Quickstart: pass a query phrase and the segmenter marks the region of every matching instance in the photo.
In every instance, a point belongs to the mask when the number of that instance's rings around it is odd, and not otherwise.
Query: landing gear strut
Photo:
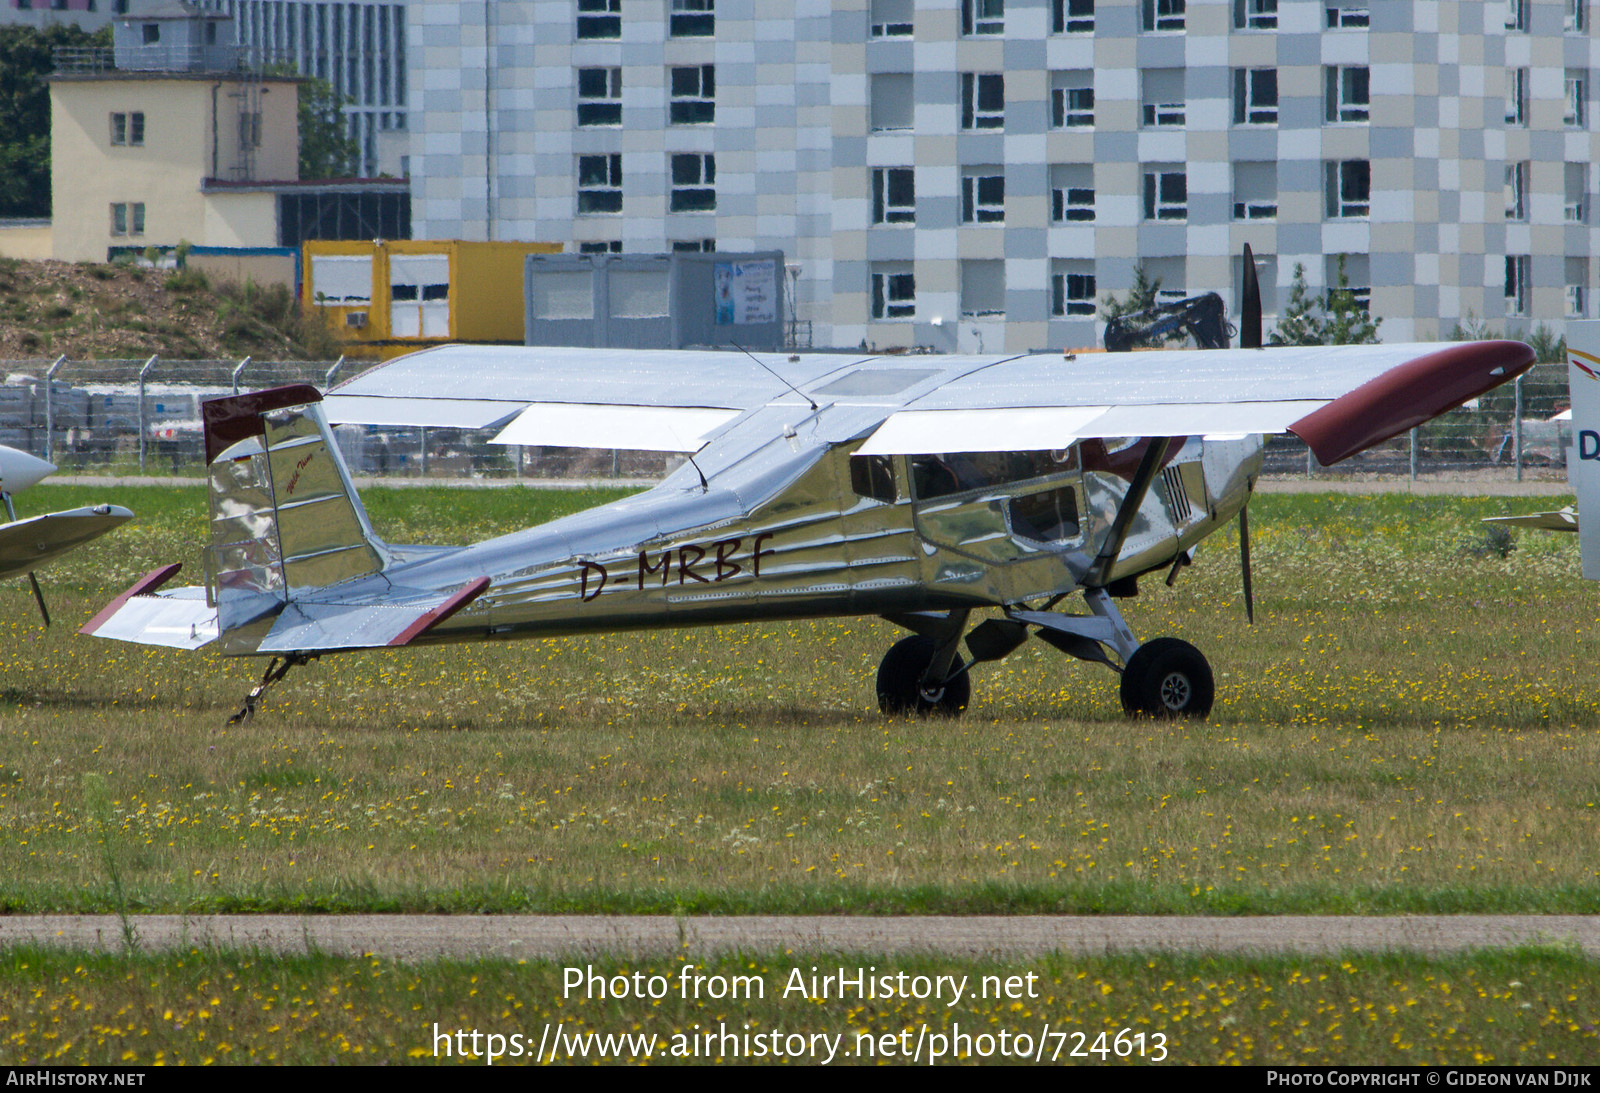
[[[282,680],[291,668],[309,663],[315,657],[304,654],[289,654],[282,657],[273,657],[260,683],[249,692],[242,707],[226,721],[229,726],[248,723],[252,718],[258,702],[270,686]]]

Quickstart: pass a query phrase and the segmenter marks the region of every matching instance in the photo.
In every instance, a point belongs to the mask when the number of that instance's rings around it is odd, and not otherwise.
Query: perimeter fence
[[[322,389],[352,377],[371,363],[366,361],[165,360],[161,358],[89,361],[45,358],[0,361],[7,382],[0,389],[0,443],[52,460],[64,474],[204,476],[204,451],[199,402],[206,398],[289,383],[310,383]],[[1539,365],[1513,383],[1330,469],[1319,466],[1302,441],[1290,435],[1269,437],[1264,472],[1269,477],[1430,476],[1455,474],[1514,479],[1563,479],[1572,423],[1555,417],[1569,405],[1565,365]],[[335,432],[352,471],[362,476],[452,479],[656,479],[682,462],[681,456],[649,452],[499,445],[492,442],[497,430],[340,425]]]

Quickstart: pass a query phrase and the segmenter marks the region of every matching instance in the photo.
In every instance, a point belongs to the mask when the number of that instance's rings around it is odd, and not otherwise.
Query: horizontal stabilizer
[[[0,578],[15,576],[37,568],[57,557],[116,528],[133,517],[133,512],[120,506],[100,505],[63,511],[0,525]]]
[[[1578,513],[1574,507],[1569,506],[1557,511],[1536,513],[1514,516],[1484,518],[1484,522],[1544,530],[1575,532],[1579,530]]]
[[[165,592],[158,592],[181,568],[179,564],[173,564],[151,572],[130,587],[80,629],[81,634],[144,644],[187,649],[199,648],[218,638],[217,610],[208,603],[205,587],[184,587]]]
[[[404,646],[477,598],[490,585],[488,577],[480,577],[457,591],[412,599],[402,603],[366,600],[358,602],[317,601],[288,603],[255,651],[259,653],[310,653],[337,650]]]

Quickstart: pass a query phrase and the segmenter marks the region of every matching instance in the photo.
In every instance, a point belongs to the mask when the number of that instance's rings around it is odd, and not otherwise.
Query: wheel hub
[[[1186,708],[1192,697],[1192,686],[1186,674],[1174,672],[1166,675],[1161,681],[1159,688],[1159,696],[1164,706],[1170,711],[1180,711]]]

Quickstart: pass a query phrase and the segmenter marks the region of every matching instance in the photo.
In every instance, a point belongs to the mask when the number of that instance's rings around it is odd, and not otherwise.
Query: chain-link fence
[[[78,361],[61,359],[0,361],[7,381],[0,389],[0,443],[50,459],[66,474],[131,474],[201,476],[205,465],[200,405],[203,398],[289,383],[310,383],[322,389],[358,374],[367,362],[183,361],[165,359]],[[1302,441],[1288,435],[1268,439],[1265,473],[1272,477],[1373,475],[1422,477],[1442,473],[1468,473],[1491,478],[1563,478],[1571,422],[1551,420],[1569,405],[1565,365],[1539,365],[1515,382],[1333,468],[1319,468]],[[335,434],[354,473],[379,477],[653,479],[678,466],[683,457],[658,453],[491,444],[496,431],[339,425]]]

